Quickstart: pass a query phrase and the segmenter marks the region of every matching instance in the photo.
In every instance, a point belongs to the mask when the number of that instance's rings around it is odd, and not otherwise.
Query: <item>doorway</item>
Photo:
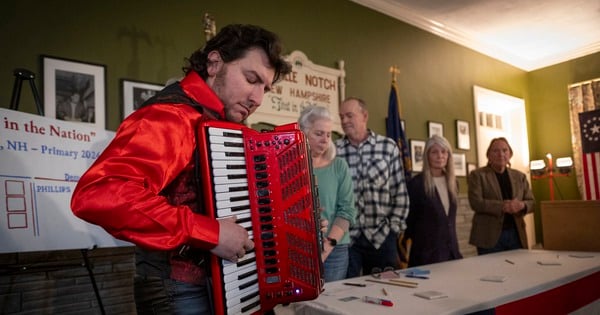
[[[486,151],[491,140],[498,137],[505,137],[509,142],[514,151],[511,160],[511,167],[528,175],[529,180],[531,185],[529,174],[529,152],[528,135],[525,108],[525,103],[523,99],[512,96],[477,86],[474,86],[474,105],[477,148],[477,156],[478,166],[483,166],[487,164]],[[527,234],[530,247],[536,244],[534,214],[530,213],[525,218],[527,226]]]

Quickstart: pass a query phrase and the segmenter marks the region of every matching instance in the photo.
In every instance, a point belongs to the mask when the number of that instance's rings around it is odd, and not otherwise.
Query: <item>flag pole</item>
[[[396,76],[400,73],[399,68],[395,65],[390,67],[389,72],[391,73],[392,79],[392,83],[396,83]]]

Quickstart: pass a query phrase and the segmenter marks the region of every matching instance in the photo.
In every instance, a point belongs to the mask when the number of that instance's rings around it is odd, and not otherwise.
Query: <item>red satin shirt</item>
[[[116,238],[131,242],[143,248],[154,250],[174,250],[185,244],[202,249],[211,249],[218,244],[219,226],[217,221],[201,214],[193,213],[189,207],[184,205],[172,205],[159,193],[185,169],[191,165],[194,150],[196,146],[195,127],[202,115],[191,106],[183,104],[158,104],[141,108],[133,113],[120,125],[113,140],[90,168],[82,175],[72,196],[71,207],[75,215],[91,223],[99,225]],[[224,105],[200,77],[193,70],[181,82],[181,87],[186,94],[214,114],[204,114],[216,119],[224,119]]]

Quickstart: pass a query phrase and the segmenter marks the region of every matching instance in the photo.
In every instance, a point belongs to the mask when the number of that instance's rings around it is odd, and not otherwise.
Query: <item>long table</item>
[[[383,276],[399,277],[395,280],[408,281],[417,283],[416,288],[411,288],[373,282],[367,280],[377,280],[370,275],[325,284],[325,290],[316,300],[300,302],[276,309],[276,314],[400,314],[463,314],[490,311],[500,314],[566,314],[577,310],[587,305],[600,306],[600,252],[580,252],[537,250],[515,250],[423,266],[418,269],[430,271],[429,279],[406,278],[403,273],[398,276],[389,273]],[[432,290],[441,292],[448,297],[430,300],[415,296],[414,293]],[[366,303],[361,299],[365,296],[386,299],[394,303],[391,307]],[[504,278],[503,282],[482,281],[486,278]],[[366,285],[362,287],[346,285],[347,282]],[[390,283],[390,279],[379,279]]]

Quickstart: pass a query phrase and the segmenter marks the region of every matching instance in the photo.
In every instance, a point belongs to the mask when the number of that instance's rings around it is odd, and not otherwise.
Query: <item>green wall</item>
[[[335,67],[338,60],[345,60],[347,96],[358,96],[366,100],[371,110],[369,127],[383,134],[390,83],[389,66],[399,66],[398,87],[409,139],[427,139],[427,120],[442,122],[445,127],[445,135],[452,144],[456,145],[454,120],[459,119],[474,123],[472,85],[479,86],[525,99],[530,138],[531,158],[541,158],[547,151],[557,156],[571,155],[566,85],[600,76],[600,54],[595,54],[529,73],[508,65],[346,0],[244,1],[240,0],[202,1],[179,0],[175,1],[73,1],[9,0],[3,2],[0,12],[0,39],[4,46],[0,53],[0,107],[9,107],[14,80],[13,68],[26,68],[37,73],[36,85],[43,90],[40,54],[107,65],[107,129],[115,130],[121,120],[120,79],[124,78],[161,83],[170,78],[180,76],[184,59],[204,43],[202,16],[207,12],[214,16],[218,28],[230,23],[244,23],[259,24],[280,34],[286,44],[286,51],[301,50],[316,64]],[[564,199],[580,199],[573,178],[558,178],[557,182]],[[24,86],[20,107],[22,111],[35,113],[35,107],[28,87]],[[548,200],[548,195],[544,183],[533,182],[537,200]],[[467,153],[467,162],[476,162],[476,148],[473,144]],[[461,193],[466,193],[466,179],[460,178]],[[475,139],[475,130],[471,128],[471,139]]]
[[[531,148],[530,153],[531,159],[541,159],[549,152],[555,157],[573,156],[571,137],[569,105],[568,100],[568,85],[600,77],[600,52],[528,73],[528,87],[530,98],[529,124],[530,144]],[[578,190],[575,176],[557,177],[554,184],[555,194],[555,199],[570,200],[579,200],[581,196]],[[535,195],[538,200],[550,200],[549,180],[539,180],[532,183]]]

